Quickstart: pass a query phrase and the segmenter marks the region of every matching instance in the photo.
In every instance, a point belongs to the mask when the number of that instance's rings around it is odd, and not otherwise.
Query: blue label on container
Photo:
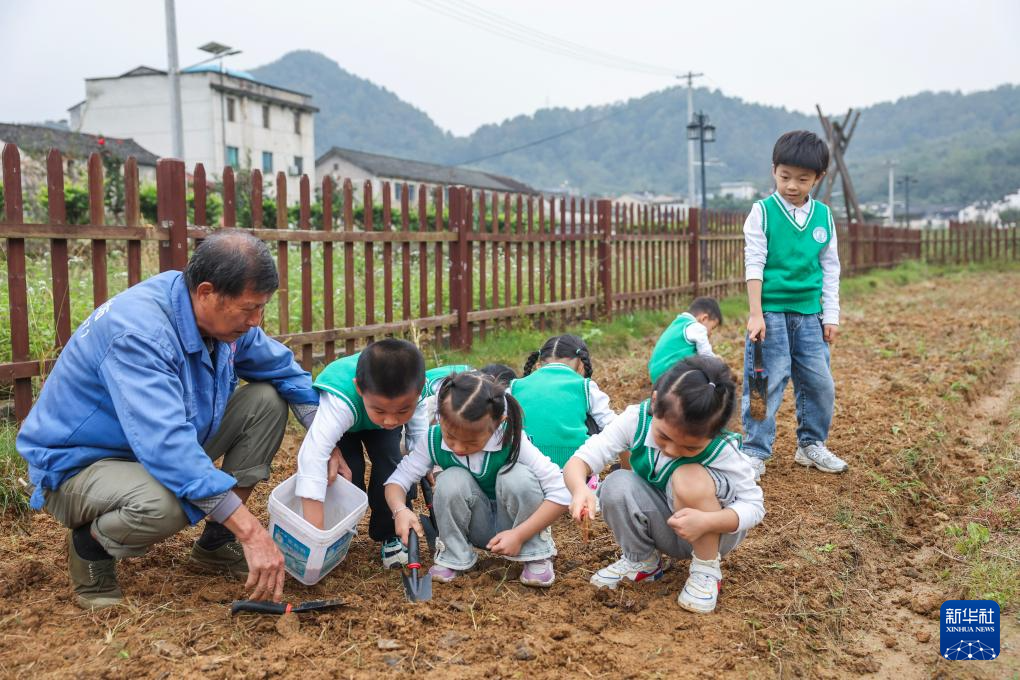
[[[993,660],[998,657],[1000,650],[1000,608],[997,602],[990,600],[950,600],[943,603],[940,613],[941,622],[940,637],[940,652],[942,657],[949,660]]]
[[[349,549],[351,541],[355,532],[347,532],[326,550],[321,573],[325,573],[338,563],[344,559]]]
[[[287,532],[277,524],[274,529],[273,539],[280,549],[285,559],[285,566],[288,571],[298,576],[304,576],[307,566],[307,562],[310,552],[310,548]]]

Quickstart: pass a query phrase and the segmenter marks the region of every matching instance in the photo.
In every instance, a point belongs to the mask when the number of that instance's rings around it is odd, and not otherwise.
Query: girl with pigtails
[[[511,382],[509,390],[520,404],[524,412],[527,432],[539,449],[561,468],[575,451],[593,434],[600,432],[615,419],[616,413],[609,407],[609,398],[591,378],[592,374],[591,357],[586,343],[578,336],[566,334],[549,338],[539,350],[531,353],[523,368],[523,377]]]
[[[484,548],[507,559],[524,563],[520,581],[527,586],[548,587],[555,581],[552,559],[556,551],[549,526],[565,512],[570,500],[561,472],[531,441],[523,429],[523,415],[518,401],[490,376],[475,371],[452,373],[440,384],[437,397],[438,424],[430,426],[427,437],[420,438],[386,482],[385,494],[394,518],[397,535],[406,545],[410,530],[423,531],[416,514],[406,506],[406,493],[436,465],[443,469],[434,488],[433,510],[438,530],[437,549],[430,572],[434,581],[449,582],[473,567],[478,558],[473,548]]]
[[[596,514],[596,498],[584,481],[613,463],[621,450],[629,450],[631,469],[618,469],[607,476],[598,492],[602,514],[623,554],[619,560],[597,571],[590,579],[595,587],[615,589],[621,582],[655,581],[663,575],[663,553],[680,560],[691,560],[688,577],[677,598],[681,608],[704,614],[715,610],[722,580],[721,562],[764,517],[763,495],[747,457],[740,452],[740,436],[725,429],[732,416],[738,398],[730,369],[718,358],[698,356],[679,361],[657,379],[649,400],[628,407],[605,431],[589,439],[569,460],[564,471],[564,480],[572,493],[571,514],[577,523]]]

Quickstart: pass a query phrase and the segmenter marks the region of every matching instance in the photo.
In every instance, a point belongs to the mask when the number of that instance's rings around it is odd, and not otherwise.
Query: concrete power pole
[[[688,139],[688,152],[687,156],[688,164],[688,205],[693,206],[697,204],[697,200],[694,157],[695,151],[695,141]],[[685,74],[679,75],[676,77],[687,80],[687,119],[689,125],[693,121],[694,116],[692,82],[694,78],[703,76],[703,73],[694,73],[689,71]]]
[[[895,226],[894,213],[894,196],[895,176],[894,168],[897,162],[893,160],[887,161],[888,169],[888,197],[887,220],[887,226]]]
[[[175,0],[165,0],[168,66],[168,76],[170,92],[170,105],[172,154],[176,159],[184,160],[183,130],[178,58],[175,12]]]

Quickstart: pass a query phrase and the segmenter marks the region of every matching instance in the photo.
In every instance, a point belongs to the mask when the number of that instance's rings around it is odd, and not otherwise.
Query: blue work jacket
[[[63,482],[96,461],[113,458],[139,462],[157,480],[178,497],[191,523],[196,523],[206,514],[190,501],[215,496],[234,487],[235,478],[215,467],[202,446],[217,431],[229,399],[239,380],[271,383],[289,404],[319,403],[309,374],[296,363],[291,349],[267,336],[261,328],[253,328],[233,343],[217,342],[214,365],[196,322],[190,296],[181,271],[161,273],[127,290],[101,305],[80,325],[60,355],[18,435],[15,448],[28,462],[30,481],[36,486],[30,504],[37,510],[44,505],[45,491],[58,488]]]

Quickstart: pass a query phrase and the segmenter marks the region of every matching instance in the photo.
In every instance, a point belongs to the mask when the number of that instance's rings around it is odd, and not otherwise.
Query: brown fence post
[[[468,323],[469,299],[467,267],[471,266],[468,237],[469,223],[466,211],[466,189],[462,187],[450,187],[449,192],[449,226],[457,233],[458,237],[455,247],[451,248],[451,303],[457,314],[456,330],[452,334],[452,345],[458,349],[470,349],[472,342],[472,335]]]
[[[157,221],[161,227],[168,229],[169,241],[160,241],[160,272],[172,269],[183,270],[188,260],[186,185],[186,175],[184,161],[165,157],[157,162]]]
[[[851,221],[848,225],[848,234],[850,242],[850,270],[855,273],[861,269],[859,248],[860,244],[859,227],[858,223]]]
[[[598,229],[600,237],[598,243],[598,266],[599,280],[603,296],[603,315],[607,321],[611,321],[613,317],[612,262],[612,224],[611,220],[612,202],[604,199],[597,201],[597,211]]]
[[[701,218],[699,209],[695,207],[691,207],[688,212],[688,230],[690,237],[688,254],[689,256],[689,279],[692,289],[692,297],[697,297],[699,293],[700,265],[701,260],[700,255],[700,248],[699,227]]]
[[[25,239],[20,238],[7,238],[8,296],[11,329],[11,356],[13,362],[30,361],[30,349]],[[4,221],[10,224],[19,224],[23,222],[23,202],[20,155],[15,144],[5,144],[2,154],[2,170],[4,201]],[[13,392],[16,418],[19,423],[26,418],[32,405],[32,381],[30,377],[15,377]]]

